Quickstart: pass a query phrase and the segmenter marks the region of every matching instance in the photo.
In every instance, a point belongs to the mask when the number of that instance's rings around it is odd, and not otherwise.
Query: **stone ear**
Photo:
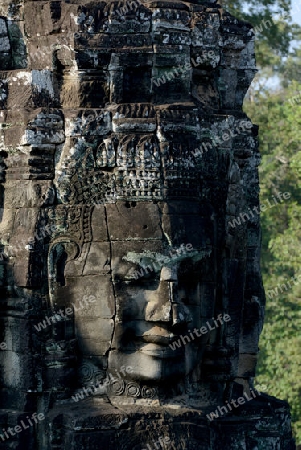
[[[65,241],[60,241],[53,243],[49,251],[48,260],[49,289],[51,305],[54,301],[54,296],[58,291],[61,287],[65,286],[66,265],[69,261],[74,260],[77,256],[79,252],[79,247],[75,242]]]

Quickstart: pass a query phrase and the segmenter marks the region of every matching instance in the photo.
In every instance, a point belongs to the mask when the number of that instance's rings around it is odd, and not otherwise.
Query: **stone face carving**
[[[3,429],[29,411],[44,412],[47,420],[14,440],[27,448],[47,449],[68,448],[97,448],[136,449],[153,445],[156,436],[166,436],[175,448],[219,450],[221,440],[228,449],[274,448],[293,449],[287,404],[256,393],[253,386],[258,350],[258,341],[263,322],[264,295],[259,266],[260,245],[257,129],[241,110],[244,97],[255,73],[254,35],[250,25],[240,22],[212,2],[153,1],[149,2],[21,1],[14,4],[4,0],[0,7],[0,116],[1,120],[0,161],[0,285],[3,340],[8,348],[0,353],[2,374],[0,396],[3,409]],[[225,412],[232,417],[213,420],[208,413],[241,397],[248,394],[250,402],[237,410],[243,416],[238,420],[230,408]],[[242,213],[249,214],[247,221],[239,219]]]

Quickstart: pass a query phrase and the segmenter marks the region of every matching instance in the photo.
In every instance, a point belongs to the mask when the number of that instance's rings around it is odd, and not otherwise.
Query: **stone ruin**
[[[250,25],[231,16],[213,0],[188,2],[178,0],[128,1],[62,0],[0,0],[0,103],[1,111],[0,196],[1,414],[0,449],[58,450],[105,449],[123,450],[160,449],[237,450],[294,450],[288,405],[255,389],[254,382],[259,336],[263,323],[265,299],[260,270],[259,180],[257,168],[260,161],[256,128],[242,110],[244,97],[255,73],[254,34]]]

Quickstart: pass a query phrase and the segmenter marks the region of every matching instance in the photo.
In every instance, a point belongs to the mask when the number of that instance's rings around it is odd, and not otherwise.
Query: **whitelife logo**
[[[10,427],[9,427],[5,430],[4,428],[3,431],[4,435],[0,434],[2,441],[4,441],[12,436],[13,436],[17,435],[14,433],[19,433],[26,429],[30,428],[29,427],[34,425],[34,423],[30,420],[33,419],[36,425],[37,424],[39,420],[40,421],[45,419],[45,415],[42,413],[37,414],[39,413],[34,412],[30,419],[27,415],[26,417],[29,425],[26,426],[26,422],[25,424],[23,420],[20,421],[20,425],[16,425],[14,428]],[[8,434],[9,432],[10,436]]]
[[[301,274],[296,274],[288,280],[285,280],[286,282],[282,284],[278,284],[276,288],[267,291],[268,296],[270,299],[279,295],[283,293],[285,288],[285,291],[289,291],[288,290],[293,288],[292,282],[296,285],[300,283],[301,283]]]
[[[159,271],[164,266],[181,259],[186,256],[187,253],[194,251],[192,244],[188,243],[187,245],[183,244],[177,249],[171,249],[169,252],[169,256],[159,255],[155,258],[157,259],[151,263],[153,265],[148,265],[144,266],[140,265],[141,269],[140,271],[134,271],[133,275],[136,280],[148,274],[148,270],[150,273]]]
[[[171,442],[170,438],[167,436],[165,437],[159,437],[159,440],[155,442],[154,440],[151,444],[155,446],[153,447],[152,448],[150,444],[146,444],[147,448],[141,450],[151,450],[160,449],[160,445],[164,450],[166,444],[170,444]]]
[[[65,308],[65,312],[61,309],[49,318],[48,316],[41,322],[34,326],[38,332],[39,332],[54,323],[59,322],[63,320],[69,320],[68,315],[73,315],[73,313],[85,308],[87,306],[87,301],[91,302],[89,303],[93,303],[96,301],[96,297],[91,295],[89,297],[86,294],[80,302],[80,307],[75,306],[75,304],[72,304],[74,310],[70,307]],[[84,306],[82,302],[86,302]]]
[[[253,207],[253,211],[258,215],[262,212],[266,211],[268,209],[272,208],[280,203],[283,203],[284,200],[288,200],[291,196],[292,195],[288,192],[283,193],[279,192],[276,195],[280,201],[278,202],[274,195],[272,197],[274,204],[270,202],[269,198],[268,200],[267,200],[258,207],[256,206]],[[252,212],[251,208],[248,208],[248,212],[240,213],[240,215],[231,222],[230,220],[228,224],[233,228],[240,225],[245,222],[245,221],[255,217],[253,212]],[[281,198],[283,195],[283,199]]]
[[[254,392],[252,388],[250,388],[250,394],[253,396],[249,398],[246,392],[244,392],[242,397],[240,397],[236,400],[232,399],[230,403],[232,404],[234,408],[237,408],[242,405],[246,403],[246,401],[250,401],[254,399],[257,395],[260,396],[260,392],[256,391],[255,390]],[[224,406],[218,406],[218,407],[215,411],[208,414],[205,416],[211,421],[212,421],[217,418],[218,418],[224,414],[226,414],[233,410],[228,401],[226,401],[226,405]],[[238,402],[238,404],[235,403]]]
[[[176,348],[180,348],[183,345],[185,345],[195,339],[194,332],[197,337],[201,337],[201,336],[206,334],[210,331],[215,329],[222,325],[223,325],[224,322],[228,322],[232,319],[231,318],[228,314],[221,315],[223,314],[219,314],[216,320],[212,318],[213,321],[215,326],[211,327],[209,321],[205,322],[208,327],[204,326],[199,329],[199,331],[196,327],[192,332],[189,329],[189,333],[190,337],[187,335],[180,335],[180,339],[177,340],[170,344],[169,345],[172,350],[176,350]],[[218,319],[220,323],[217,322]]]
[[[123,380],[123,379],[117,369],[115,369],[115,371],[118,377],[119,378],[115,378],[110,372],[108,375],[105,379],[100,382],[98,382],[87,387],[84,387],[71,398],[76,402],[82,400],[86,397],[96,394],[98,389],[100,394],[102,393],[104,387],[114,383],[115,382],[119,379]],[[122,373],[124,377],[126,377],[126,373],[124,372],[130,373],[134,372],[132,366],[122,366],[120,370]]]

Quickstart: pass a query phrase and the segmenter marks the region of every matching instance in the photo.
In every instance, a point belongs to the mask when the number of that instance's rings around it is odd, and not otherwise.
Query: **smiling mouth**
[[[162,336],[150,335],[146,335],[142,336],[141,341],[147,344],[149,343],[152,344],[156,344],[160,346],[166,346],[172,342],[174,341],[175,337],[171,332],[168,336]]]
[[[179,357],[179,355],[183,355],[184,347],[178,348],[175,350],[166,345],[159,344],[155,343],[146,343],[146,344],[142,346],[138,351],[147,355],[163,359],[166,358],[172,358]]]
[[[160,346],[167,346],[171,343],[176,339],[179,338],[178,334],[174,334],[171,330],[166,329],[165,326],[160,325],[162,326],[154,326],[139,336],[137,336],[143,343],[150,344],[156,344]]]
[[[174,332],[169,329],[167,329],[166,324],[152,325],[147,331],[143,330],[132,329],[130,334],[127,335],[126,343],[124,340],[122,347],[130,352],[137,351],[152,356],[162,358],[169,358],[181,355],[185,352],[183,346],[174,348],[173,343],[179,340],[180,336],[179,332]]]
[[[175,334],[164,327],[160,326],[154,326],[140,337],[139,342],[143,346],[140,346],[139,351],[150,356],[153,356],[163,358],[169,358],[179,356],[179,354],[183,354],[183,348],[178,348],[177,350],[173,350],[169,345],[179,338],[179,335]]]

